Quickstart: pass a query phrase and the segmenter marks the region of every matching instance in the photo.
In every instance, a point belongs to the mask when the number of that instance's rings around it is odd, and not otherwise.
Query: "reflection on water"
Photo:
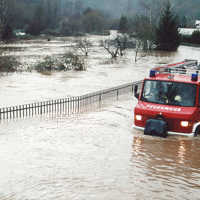
[[[185,160],[186,152],[187,152],[186,145],[184,141],[180,141],[179,148],[177,154],[179,155],[177,155],[179,159],[178,162],[180,164],[184,164]]]
[[[159,158],[163,161],[171,163],[172,166],[178,165],[179,167],[186,165],[190,168],[194,168],[198,169],[199,167],[200,162],[197,158],[197,156],[196,152],[200,150],[200,142],[199,138],[176,138],[170,137],[166,139],[156,138],[153,137],[149,138],[150,137],[135,136],[133,142],[133,152],[136,157],[140,156],[141,155],[145,152],[148,156],[156,159],[150,159],[152,164],[150,165],[155,167],[159,162],[157,164],[157,158]],[[145,148],[148,147],[149,149]]]
[[[152,199],[161,200],[177,199],[175,200],[190,199],[199,199],[200,179],[200,162],[199,158],[200,146],[200,138],[171,137],[165,138],[167,139],[148,136],[136,131],[131,128],[133,117],[132,113],[133,99],[116,102],[114,106],[108,106],[103,108],[97,112],[86,113],[78,116],[74,116],[70,118],[64,115],[59,115],[48,117],[44,116],[1,123],[0,136],[0,199],[23,200],[31,199],[36,200],[64,200],[68,199],[83,200],[100,200],[104,199],[115,200]]]
[[[177,53],[176,51],[172,52],[164,51],[153,51],[148,54],[151,56],[164,58],[167,57],[174,57],[178,54]],[[164,63],[159,63],[162,64],[166,64]]]
[[[6,76],[0,76],[0,100],[1,98],[0,107],[11,106],[18,104],[22,104],[58,98],[62,98],[68,96],[76,96],[103,89],[105,89],[129,82],[141,80],[142,79],[149,74],[150,69],[161,64],[177,62],[187,59],[196,59],[200,60],[199,48],[195,47],[180,46],[177,52],[151,52],[146,56],[139,59],[137,63],[134,63],[133,58],[135,53],[133,50],[127,51],[125,57],[121,58],[116,61],[111,61],[109,56],[102,47],[95,46],[87,58],[87,70],[82,72],[72,71],[52,73],[46,73],[40,74],[36,72],[11,73]],[[47,41],[29,41],[23,44],[13,44],[7,47],[11,50],[7,52],[19,58],[24,65],[28,62],[28,66],[35,63],[48,55],[55,56],[61,55],[68,49],[64,46],[69,43],[69,41],[63,44],[63,40],[56,40],[52,43]],[[89,39],[96,41],[100,40],[100,38],[92,37]],[[24,48],[25,44],[26,48],[23,51],[17,49]],[[17,47],[13,52],[12,48],[16,45]]]
[[[115,102],[115,105],[103,107],[99,112],[95,111],[70,118],[66,115],[50,117],[38,117],[7,122],[0,124],[0,199],[5,200],[99,200],[105,199],[112,200],[146,200],[193,199],[199,199],[200,193],[200,161],[199,157],[200,147],[200,138],[169,137],[165,139],[148,136],[136,131],[131,128],[133,119],[133,108],[136,102],[131,97],[131,100]],[[89,92],[107,88],[125,83],[142,79],[152,67],[161,63],[171,63],[186,59],[200,59],[199,48],[181,46],[177,52],[172,53],[154,52],[141,59],[137,63],[133,63],[133,51],[127,52],[124,62],[106,62],[110,57],[103,53],[103,49],[96,48],[89,56],[87,72],[65,72],[48,74],[30,73],[16,73],[0,77],[0,107],[37,101],[84,94]],[[32,41],[32,44],[17,44],[16,54],[27,61],[38,59],[39,54],[45,55],[49,54],[53,55],[60,54],[64,49],[60,41],[55,41],[38,49],[38,42]],[[96,42],[100,37],[91,39]],[[17,48],[24,48],[24,52]]]
[[[148,136],[134,136],[133,141],[133,152],[131,160],[133,164],[137,163],[137,167],[141,167],[143,172],[139,173],[142,173],[146,183],[145,185],[142,183],[138,184],[138,188],[146,190],[149,185],[155,189],[149,192],[154,196],[156,196],[160,193],[158,200],[162,195],[162,199],[189,199],[191,194],[195,200],[199,198],[200,179],[200,161],[198,158],[198,152],[200,152],[200,142],[199,138],[192,138],[170,137],[166,139],[156,138]],[[158,194],[156,195],[154,193],[155,190]],[[177,191],[176,198],[174,196]],[[182,192],[178,194],[181,190]]]

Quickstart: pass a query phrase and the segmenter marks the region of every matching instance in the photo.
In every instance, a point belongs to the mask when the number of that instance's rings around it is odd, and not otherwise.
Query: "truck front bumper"
[[[167,134],[170,135],[176,135],[183,136],[194,137],[194,132],[190,133],[184,133],[176,132],[168,131]],[[136,129],[144,132],[144,128],[142,127],[137,126],[133,125],[133,129],[134,127]]]

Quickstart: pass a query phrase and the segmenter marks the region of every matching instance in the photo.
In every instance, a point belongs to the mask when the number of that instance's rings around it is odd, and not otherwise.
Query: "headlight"
[[[142,120],[142,116],[140,115],[136,115],[135,118],[136,120],[141,121]]]
[[[188,127],[189,126],[189,122],[187,121],[181,121],[180,125],[183,127]]]

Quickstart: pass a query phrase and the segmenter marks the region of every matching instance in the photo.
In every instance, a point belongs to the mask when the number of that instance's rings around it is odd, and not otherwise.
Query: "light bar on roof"
[[[191,77],[192,82],[193,81],[197,81],[198,79],[198,74],[192,74]]]
[[[150,70],[150,77],[155,77],[156,75],[156,70]]]

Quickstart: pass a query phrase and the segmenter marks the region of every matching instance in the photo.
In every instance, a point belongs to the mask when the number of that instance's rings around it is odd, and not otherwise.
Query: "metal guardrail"
[[[68,115],[85,112],[90,105],[94,104],[98,107],[102,105],[105,100],[110,99],[114,100],[118,100],[120,96],[130,93],[132,94],[134,91],[134,86],[137,85],[141,85],[141,81],[136,81],[138,82],[134,82],[122,85],[108,89],[95,92],[80,96],[68,98],[64,98],[55,100],[46,101],[35,103],[20,105],[8,107],[0,108],[0,120],[9,119],[21,118],[28,117],[36,115],[40,115],[50,113],[63,113]]]

